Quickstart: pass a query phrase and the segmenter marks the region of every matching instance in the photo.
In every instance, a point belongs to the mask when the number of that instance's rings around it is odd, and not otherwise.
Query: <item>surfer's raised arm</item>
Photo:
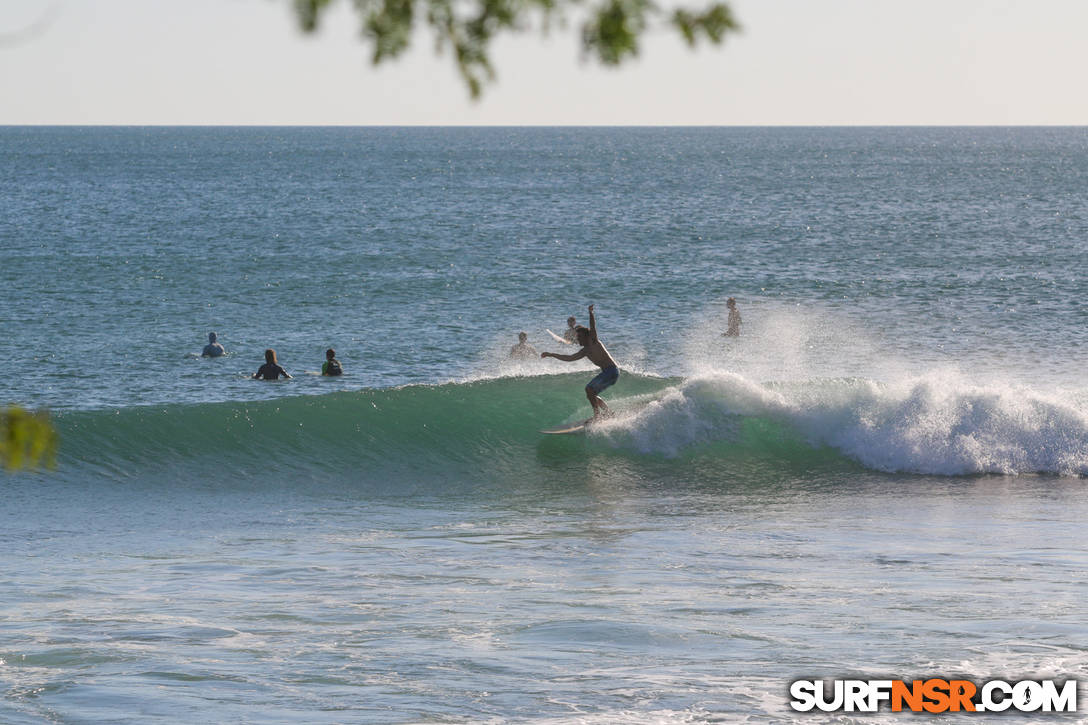
[[[600,396],[600,392],[614,384],[619,378],[618,366],[605,347],[598,339],[594,311],[594,304],[588,305],[590,327],[576,326],[577,340],[582,347],[577,353],[566,355],[548,352],[541,353],[542,358],[550,357],[563,361],[573,361],[586,357],[602,370],[585,388],[587,398],[594,409],[594,419],[604,415],[610,415],[608,407]]]

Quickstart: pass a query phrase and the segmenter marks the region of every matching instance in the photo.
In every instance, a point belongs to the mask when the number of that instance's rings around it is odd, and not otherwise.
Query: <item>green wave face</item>
[[[358,476],[462,471],[470,473],[534,458],[542,437],[540,430],[592,414],[582,388],[590,376],[582,374],[501,379],[283,398],[271,401],[164,406],[64,413],[55,416],[62,440],[59,465],[62,470],[91,470],[113,477],[127,477],[153,469],[225,471],[236,474],[263,469],[274,463],[276,468],[298,473],[331,472]],[[669,385],[667,380],[625,374],[623,392],[630,396],[651,395]]]
[[[773,479],[775,470],[867,468],[874,471],[949,475],[1045,473],[1088,475],[1088,416],[1080,405],[1015,388],[980,388],[958,380],[922,379],[889,385],[863,379],[818,380],[785,384],[756,383],[733,373],[678,380],[626,374],[607,396],[616,416],[580,434],[547,437],[539,431],[590,416],[583,390],[586,372],[283,398],[264,402],[181,405],[59,414],[61,475],[100,475],[116,479],[148,475],[209,481],[269,477],[333,479],[367,483],[396,481],[422,485],[543,480],[557,467],[595,463],[623,469],[636,478],[655,471],[668,481],[697,469],[707,481],[734,478],[748,471]]]

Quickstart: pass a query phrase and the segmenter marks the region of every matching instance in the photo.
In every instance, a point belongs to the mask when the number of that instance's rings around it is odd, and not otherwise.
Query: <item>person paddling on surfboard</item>
[[[540,353],[542,358],[550,357],[568,362],[586,358],[601,368],[601,372],[585,387],[586,395],[593,408],[595,420],[602,416],[610,416],[611,412],[599,394],[618,380],[619,374],[617,365],[597,336],[593,304],[588,307],[590,325],[588,329],[580,325],[575,328],[578,343],[582,346],[579,352],[569,355],[547,352]]]

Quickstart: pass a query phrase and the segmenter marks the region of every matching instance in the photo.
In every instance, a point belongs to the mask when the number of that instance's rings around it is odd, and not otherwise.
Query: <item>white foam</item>
[[[812,446],[830,446],[871,468],[892,472],[913,472],[949,475],[987,473],[1012,474],[1040,472],[1070,475],[1088,475],[1088,412],[1072,403],[1018,385],[993,383],[981,385],[944,371],[891,384],[865,379],[808,380],[796,383],[759,383],[732,372],[698,375],[672,388],[640,410],[601,428],[600,434],[642,452],[674,456],[701,444],[737,440],[737,429],[744,418],[761,418],[787,427]]]

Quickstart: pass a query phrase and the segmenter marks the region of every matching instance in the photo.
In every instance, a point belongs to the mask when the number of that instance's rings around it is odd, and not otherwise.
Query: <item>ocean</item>
[[[911,714],[798,713],[789,706],[795,679],[1088,679],[1088,497],[1088,277],[1088,130],[1081,128],[318,128],[0,127],[0,402],[48,410],[61,439],[56,469],[0,474],[0,723],[611,723],[872,722],[910,720]],[[589,363],[507,357],[522,330],[537,351],[574,352],[553,339],[571,315],[587,325],[589,304],[621,377],[604,395],[617,414],[581,434],[548,437],[539,431],[588,416]],[[266,348],[273,348],[292,380],[253,381]],[[1084,714],[1005,714],[1001,721],[1086,722]],[[730,296],[743,316],[740,337],[724,337]],[[338,379],[317,374],[330,346],[346,370]],[[218,359],[199,356],[212,330],[228,352]],[[979,723],[978,715],[944,714],[941,721]]]

